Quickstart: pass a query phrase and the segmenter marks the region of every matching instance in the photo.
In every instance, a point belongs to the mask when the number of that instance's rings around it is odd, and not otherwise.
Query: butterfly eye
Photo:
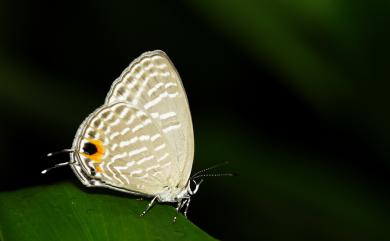
[[[90,142],[86,142],[83,147],[83,152],[88,155],[92,155],[96,153],[98,150],[95,144]]]

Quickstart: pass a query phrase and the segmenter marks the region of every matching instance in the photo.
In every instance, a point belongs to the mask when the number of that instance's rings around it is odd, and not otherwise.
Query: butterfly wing
[[[74,157],[76,160],[73,169],[77,171],[77,175],[87,177],[94,181],[94,186],[101,186],[124,190],[148,196],[153,196],[164,191],[167,186],[172,186],[178,178],[178,171],[176,164],[176,157],[172,156],[173,152],[160,127],[156,125],[152,117],[142,110],[123,102],[118,102],[113,104],[101,107],[91,114],[80,127],[73,145],[75,150]],[[86,143],[95,145],[95,150],[92,154],[85,150]]]
[[[179,74],[169,58],[164,52],[157,50],[158,51],[146,52],[132,62],[122,73],[120,77],[114,82],[106,98],[106,105],[118,102],[125,102],[137,107],[150,115],[154,122],[173,150],[177,158],[176,163],[178,167],[180,175],[178,180],[179,186],[185,186],[188,181],[191,172],[194,154],[194,142],[192,122],[187,98]]]

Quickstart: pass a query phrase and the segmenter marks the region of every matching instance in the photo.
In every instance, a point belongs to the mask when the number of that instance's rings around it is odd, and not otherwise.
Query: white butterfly
[[[157,50],[150,52],[146,52],[132,62],[113,83],[104,104],[87,117],[78,130],[71,149],[63,151],[70,152],[71,162],[57,164],[53,167],[70,165],[75,174],[86,187],[103,187],[146,197],[153,198],[147,208],[141,215],[145,214],[156,201],[176,203],[178,212],[185,206],[184,214],[186,217],[192,194],[196,193],[202,180],[196,183],[195,178],[201,177],[203,172],[212,168],[203,170],[195,174],[190,178],[194,154],[194,142],[192,122],[187,97],[178,73],[176,69],[164,51]],[[41,173],[46,173],[50,168]]]

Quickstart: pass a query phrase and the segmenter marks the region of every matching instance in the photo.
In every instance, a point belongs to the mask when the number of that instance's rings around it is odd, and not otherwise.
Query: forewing
[[[113,84],[106,98],[106,104],[124,101],[145,111],[150,114],[156,124],[158,125],[168,142],[172,147],[177,157],[177,164],[180,175],[178,181],[179,186],[183,186],[187,183],[192,167],[194,152],[194,143],[193,130],[190,112],[186,95],[179,74],[170,60],[164,52],[157,50],[158,51],[146,52],[132,62],[129,66]]]
[[[166,186],[170,186],[174,180],[177,180],[176,157],[172,155],[172,148],[165,138],[163,133],[150,116],[142,110],[123,102],[119,102],[111,105],[101,107],[91,114],[81,126],[75,144],[76,148],[79,152],[80,163],[84,172],[94,180],[97,180],[104,185],[110,186],[148,195],[155,195],[162,192]],[[83,147],[87,142],[102,143],[102,154],[101,158],[93,158],[83,154]]]

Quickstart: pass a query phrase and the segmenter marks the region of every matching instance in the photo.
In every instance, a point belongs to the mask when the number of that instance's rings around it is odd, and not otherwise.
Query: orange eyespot
[[[83,146],[81,154],[86,157],[98,163],[102,161],[101,159],[104,153],[104,149],[103,144],[100,140],[92,139],[87,139],[88,141]]]

